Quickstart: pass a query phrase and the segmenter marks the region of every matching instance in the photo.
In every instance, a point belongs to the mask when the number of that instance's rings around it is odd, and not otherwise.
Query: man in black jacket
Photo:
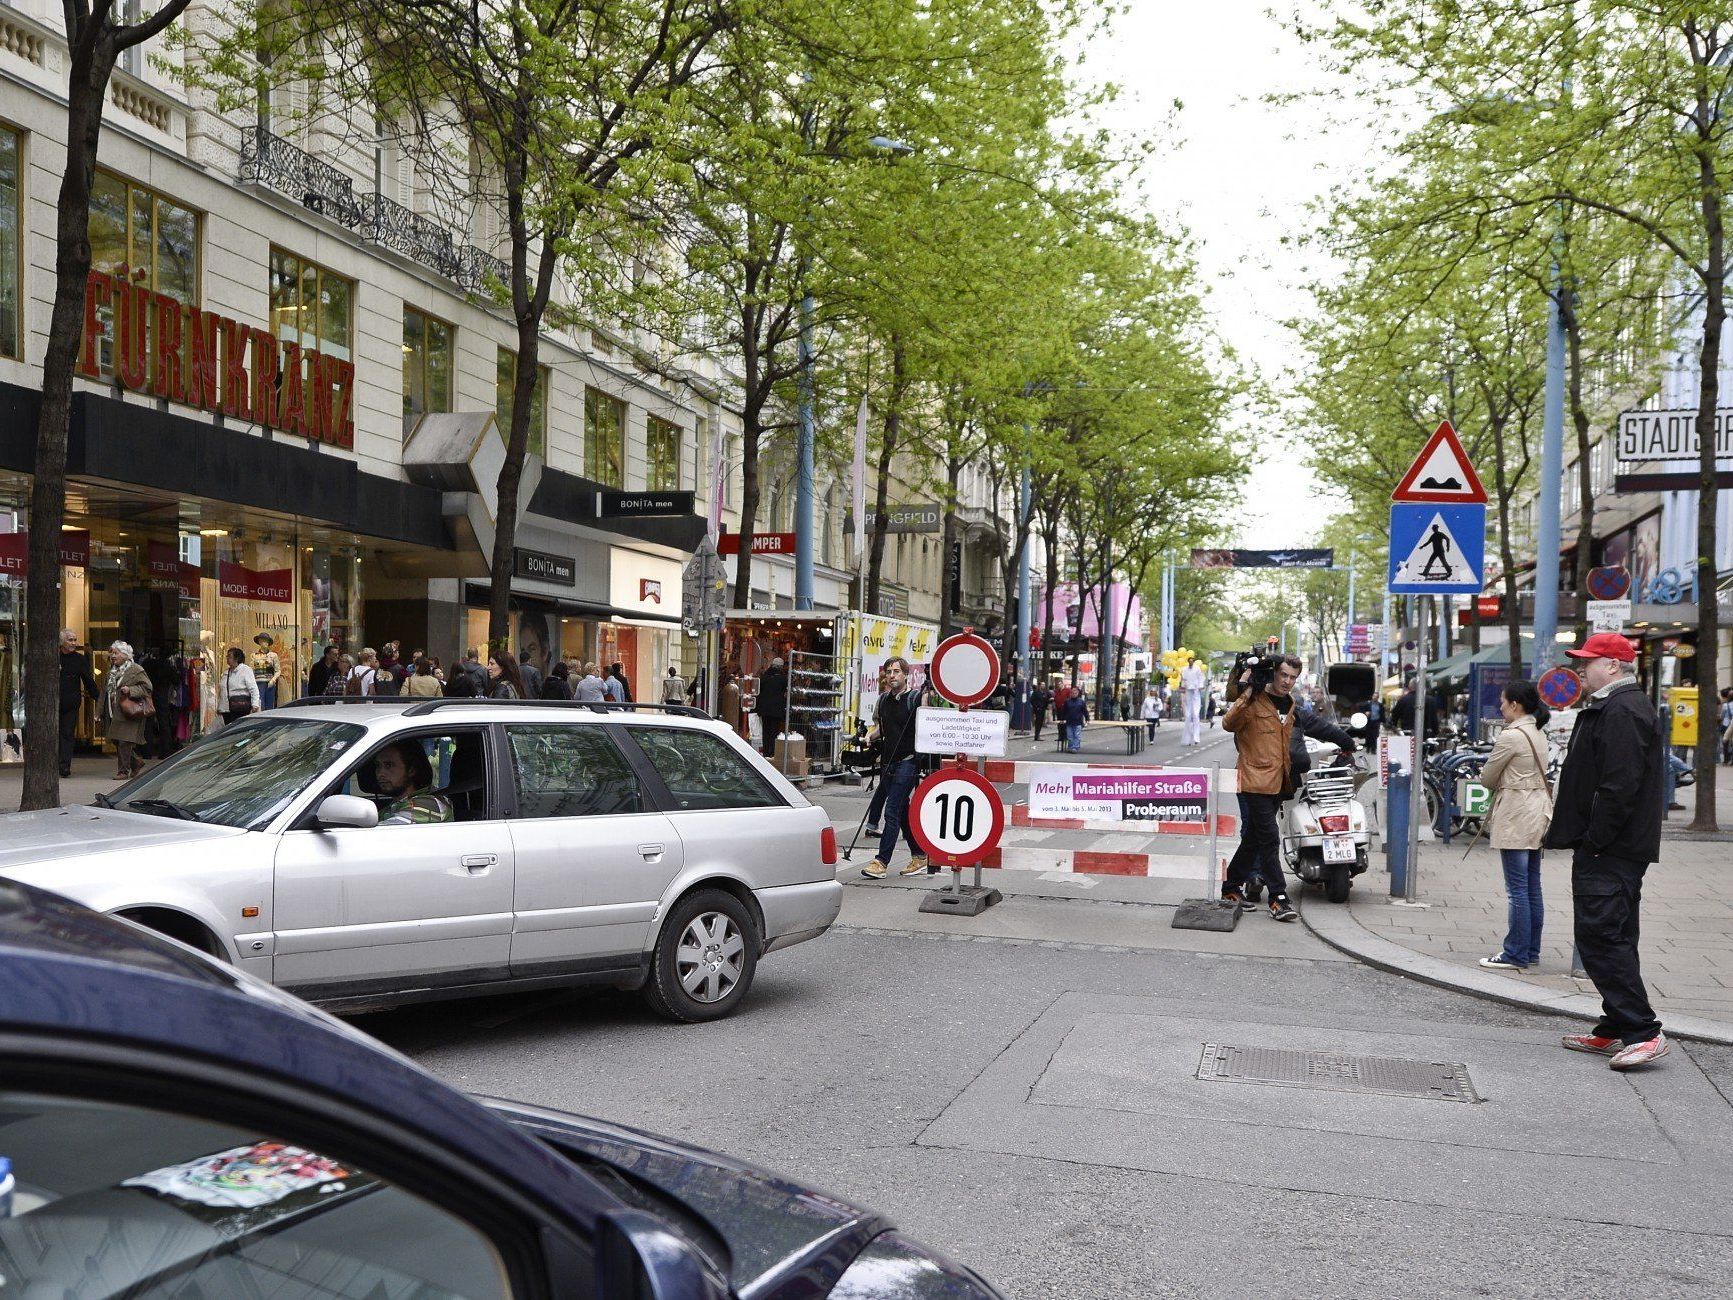
[[[82,698],[98,699],[100,695],[93,676],[89,655],[78,648],[76,632],[68,628],[60,631],[60,685],[58,719],[58,764],[60,777],[70,777],[76,726]]]
[[[1391,707],[1389,720],[1393,728],[1404,733],[1412,734],[1415,728],[1415,712],[1420,693],[1417,676],[1412,675],[1407,679],[1404,692]],[[1427,738],[1436,737],[1441,734],[1443,711],[1436,693],[1426,693],[1424,718]]]
[[[777,736],[786,729],[788,710],[788,681],[783,659],[775,656],[760,675],[753,709],[760,716],[762,736],[761,748],[765,754],[773,754]]]
[[[1568,654],[1579,660],[1588,700],[1576,722],[1559,782],[1545,846],[1571,849],[1576,943],[1583,967],[1603,998],[1603,1016],[1590,1034],[1565,1036],[1566,1049],[1610,1055],[1609,1066],[1621,1070],[1647,1064],[1666,1054],[1668,1046],[1641,979],[1638,950],[1640,893],[1646,867],[1658,858],[1663,814],[1665,749],[1659,715],[1634,677],[1635,652],[1623,635],[1597,632]]]
[[[916,712],[921,705],[923,692],[908,688],[909,665],[905,659],[895,656],[886,660],[881,671],[886,690],[880,694],[873,727],[868,736],[879,744],[881,760],[880,786],[886,793],[878,852],[861,874],[870,879],[884,879],[900,833],[909,845],[911,858],[899,874],[909,876],[927,872],[930,863],[908,828],[909,797],[921,778],[920,762],[916,752]]]

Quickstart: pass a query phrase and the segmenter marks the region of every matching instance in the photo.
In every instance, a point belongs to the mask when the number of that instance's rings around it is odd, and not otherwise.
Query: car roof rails
[[[585,701],[509,699],[458,697],[437,697],[418,701],[405,710],[405,716],[423,716],[443,708],[467,706],[530,707],[582,710],[600,713],[648,711],[711,720],[711,715],[701,709],[688,705],[645,702]]]

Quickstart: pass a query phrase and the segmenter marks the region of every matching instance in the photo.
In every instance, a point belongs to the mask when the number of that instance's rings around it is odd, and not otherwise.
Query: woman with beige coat
[[[1493,793],[1490,844],[1501,853],[1509,906],[1508,932],[1500,952],[1479,962],[1488,969],[1525,970],[1538,963],[1544,911],[1541,883],[1541,848],[1552,814],[1552,794],[1546,774],[1548,742],[1541,730],[1550,715],[1532,682],[1524,680],[1509,683],[1502,693],[1500,709],[1506,723],[1478,779]]]
[[[132,646],[125,641],[115,641],[109,649],[110,668],[106,677],[100,710],[106,738],[116,744],[118,755],[117,779],[125,780],[137,775],[144,766],[136,747],[145,739],[152,689],[147,673],[135,660]]]

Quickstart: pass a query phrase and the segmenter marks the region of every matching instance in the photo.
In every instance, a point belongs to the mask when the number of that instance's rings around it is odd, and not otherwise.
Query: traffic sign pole
[[[1419,830],[1424,811],[1424,789],[1427,686],[1426,680],[1427,648],[1425,598],[1421,597],[1416,602],[1420,614],[1417,656],[1417,686],[1414,711],[1413,752],[1410,763],[1409,815],[1407,861],[1404,902],[1410,905],[1417,904],[1418,852]]]

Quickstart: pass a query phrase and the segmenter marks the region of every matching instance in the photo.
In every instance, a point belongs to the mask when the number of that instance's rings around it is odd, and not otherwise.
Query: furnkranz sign
[[[112,335],[113,380],[124,388],[344,448],[354,447],[354,364],[276,337],[270,331],[200,310],[131,280],[123,266],[119,275],[91,270],[87,278],[79,374],[103,380],[101,344]]]

